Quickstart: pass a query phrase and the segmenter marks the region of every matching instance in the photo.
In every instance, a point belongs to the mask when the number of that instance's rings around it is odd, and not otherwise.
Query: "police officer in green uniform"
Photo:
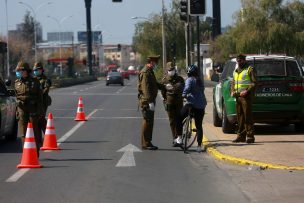
[[[233,81],[231,85],[231,96],[234,96],[236,99],[236,107],[238,126],[237,134],[237,138],[232,142],[241,142],[254,143],[255,141],[253,124],[252,113],[252,102],[254,95],[254,91],[256,84],[256,74],[254,68],[246,63],[246,56],[242,54],[237,56],[237,67],[233,74]],[[246,139],[247,136],[247,141]]]
[[[154,117],[155,103],[159,87],[159,85],[154,74],[153,69],[157,62],[160,56],[151,57],[153,56],[147,58],[147,63],[144,68],[140,71],[138,78],[138,91],[139,105],[142,111],[143,119],[142,124],[141,137],[142,149],[153,150],[157,150],[159,147],[152,145],[152,135],[153,131]]]
[[[178,147],[179,145],[176,141],[177,135],[176,131],[176,127],[177,117],[181,110],[183,106],[183,102],[182,93],[184,86],[184,79],[180,76],[178,75],[173,63],[172,62],[168,62],[166,66],[167,70],[167,75],[163,78],[162,83],[163,87],[161,92],[164,99],[164,105],[168,115],[173,141],[173,145],[174,147]]]
[[[23,142],[26,135],[27,126],[28,122],[32,123],[38,155],[39,157],[39,150],[42,145],[42,133],[38,126],[38,122],[42,114],[42,89],[41,91],[39,80],[31,76],[31,70],[28,63],[23,62],[19,62],[16,68],[16,75],[17,79],[15,81],[15,90],[17,102],[17,115],[19,131],[22,135]]]
[[[39,121],[39,128],[45,133],[47,123],[46,116],[48,106],[50,106],[52,101],[52,100],[48,93],[51,86],[51,81],[49,78],[48,79],[44,73],[44,69],[42,63],[40,62],[36,62],[33,68],[33,72],[35,77],[39,80],[43,94],[43,103],[42,101],[43,109],[43,114],[40,120]]]

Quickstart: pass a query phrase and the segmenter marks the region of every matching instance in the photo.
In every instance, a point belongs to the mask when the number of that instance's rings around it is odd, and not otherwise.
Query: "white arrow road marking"
[[[133,152],[143,152],[135,146],[131,144],[129,144],[124,147],[118,150],[117,152],[124,152],[123,156],[121,158],[116,165],[116,167],[132,167],[136,166],[136,165],[134,157]]]

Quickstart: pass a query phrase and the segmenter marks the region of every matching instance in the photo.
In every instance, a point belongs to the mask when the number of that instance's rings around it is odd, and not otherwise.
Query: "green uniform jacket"
[[[38,115],[43,115],[42,96],[42,89],[41,91],[39,80],[30,76],[25,79],[24,78],[15,80],[15,90],[17,102],[17,106],[21,109],[30,113],[32,113]]]
[[[46,77],[45,75],[43,75],[35,77],[39,80],[41,87],[43,95],[43,105],[45,109],[50,105],[51,105],[51,99],[48,93],[49,93],[49,90],[51,86],[51,80]]]
[[[159,86],[155,77],[153,70],[146,67],[144,67],[141,71],[138,77],[138,95],[141,109],[142,108],[147,107],[149,103],[155,103],[155,100],[157,96],[158,90],[158,86]]]
[[[162,83],[163,87],[161,90],[162,95],[167,104],[173,104],[181,100],[182,102],[182,93],[184,86],[184,79],[176,74],[175,75],[171,77],[169,76],[167,76],[162,79]],[[168,90],[165,88],[167,84],[171,84],[173,86],[172,90]]]

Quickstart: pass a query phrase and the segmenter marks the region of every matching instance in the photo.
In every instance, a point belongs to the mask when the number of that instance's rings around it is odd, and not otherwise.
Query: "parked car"
[[[18,129],[18,125],[16,117],[16,99],[14,90],[8,90],[6,86],[6,85],[10,86],[10,80],[5,83],[1,80],[0,81],[0,106],[1,104],[0,113],[0,137],[4,137],[6,141],[7,140],[15,140],[17,139]]]
[[[130,79],[130,75],[127,71],[123,70],[120,71],[124,79],[128,79],[129,80]]]
[[[253,102],[253,118],[255,123],[277,123],[287,125],[294,124],[296,131],[304,131],[304,88],[303,71],[294,57],[291,57],[279,55],[253,55],[246,57],[247,63],[255,68],[257,75],[257,85]],[[235,131],[236,123],[236,117],[235,98],[230,96],[230,85],[233,78],[233,73],[236,66],[236,59],[234,58],[226,63],[220,76],[219,83],[213,88],[213,122],[214,126],[221,127],[224,133],[232,133]]]
[[[108,86],[110,84],[121,84],[122,87],[124,84],[124,80],[122,74],[119,72],[109,72],[106,78],[106,85]]]

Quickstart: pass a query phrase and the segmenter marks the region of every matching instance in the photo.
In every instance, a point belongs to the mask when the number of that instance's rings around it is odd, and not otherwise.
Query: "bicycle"
[[[191,110],[191,108],[189,108],[189,111],[187,117],[183,120],[182,125],[183,123],[182,143],[181,147],[184,151],[185,154],[187,151],[193,144],[196,140],[197,135],[196,132],[197,132],[196,128],[193,127],[194,119],[194,114]]]

